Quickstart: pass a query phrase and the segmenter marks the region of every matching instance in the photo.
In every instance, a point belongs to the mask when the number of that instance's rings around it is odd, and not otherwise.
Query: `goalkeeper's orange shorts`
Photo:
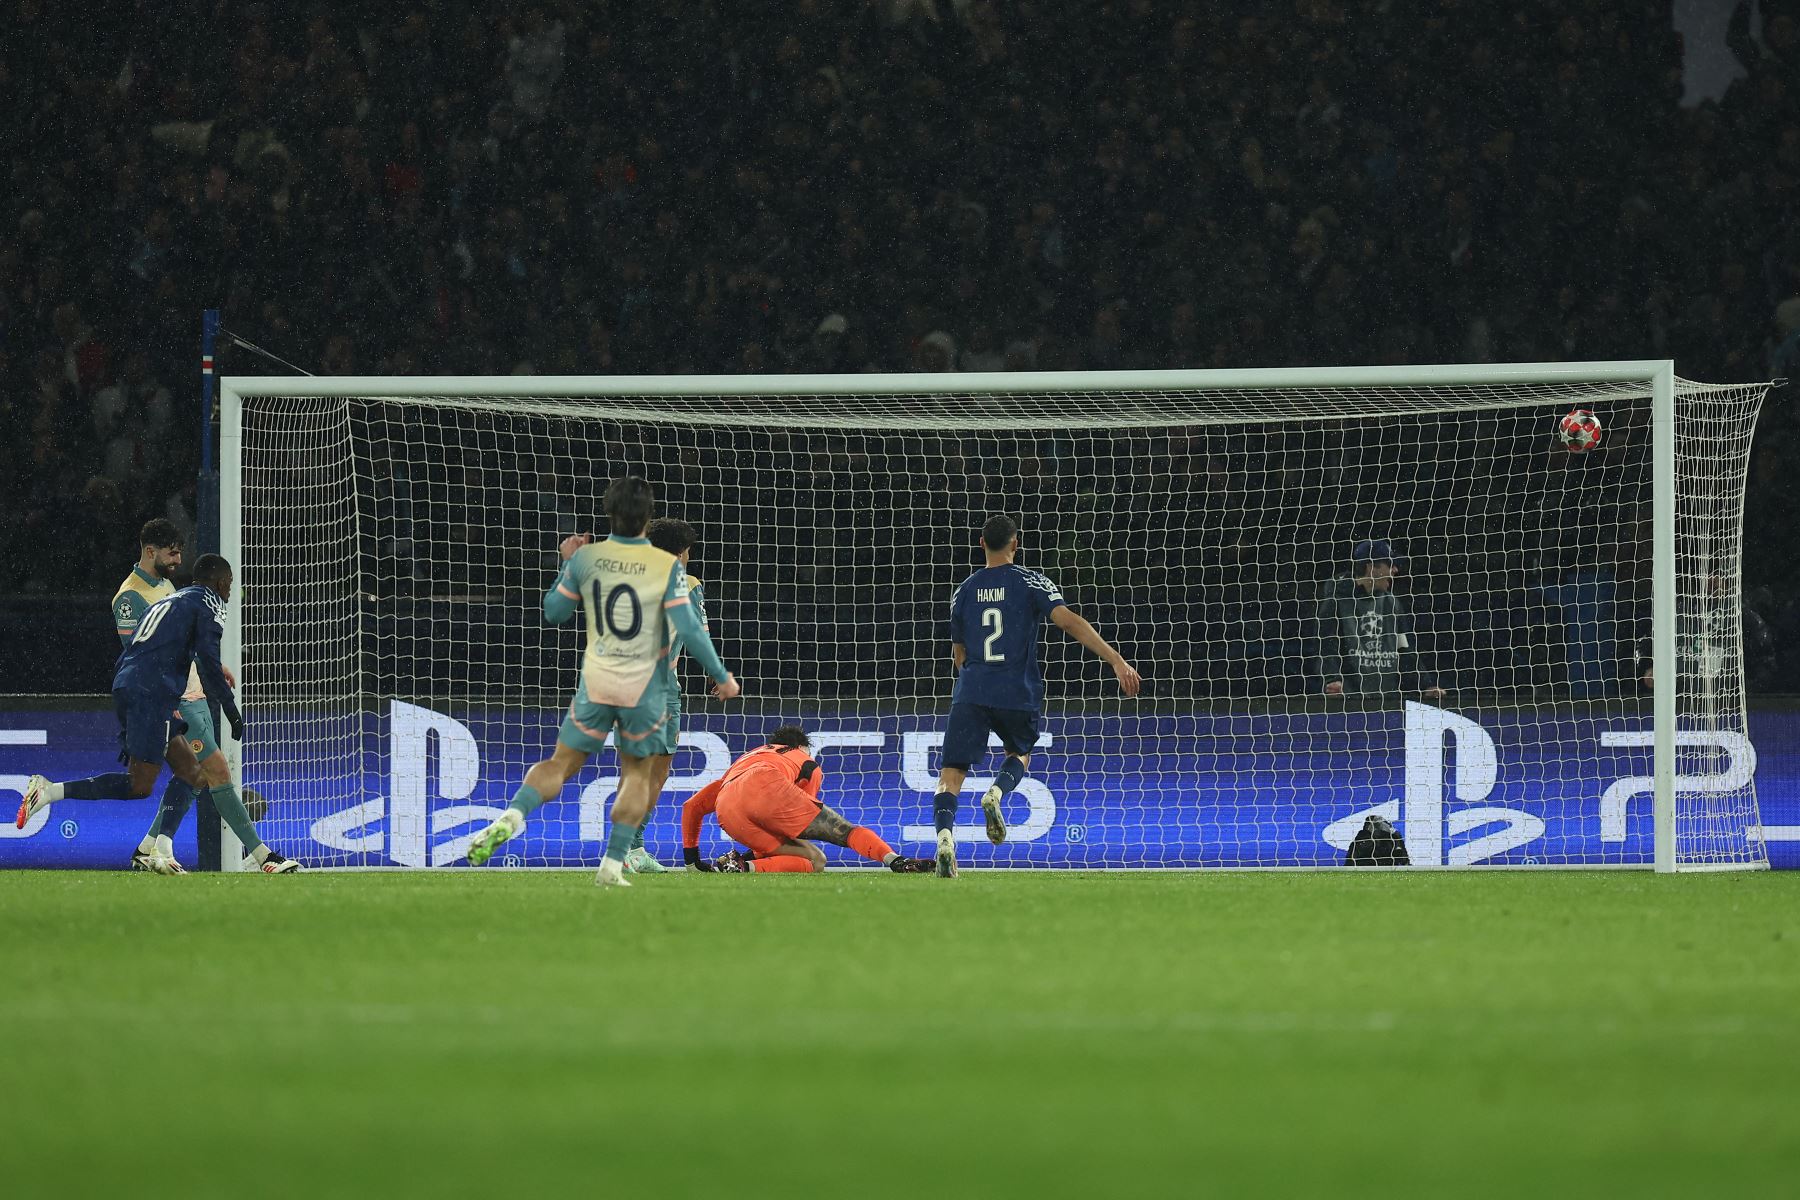
[[[784,763],[772,762],[767,766],[754,766],[744,770],[721,790],[715,811],[720,826],[728,836],[759,854],[772,854],[782,845],[799,837],[819,813],[820,805],[807,792],[792,781],[791,771]]]

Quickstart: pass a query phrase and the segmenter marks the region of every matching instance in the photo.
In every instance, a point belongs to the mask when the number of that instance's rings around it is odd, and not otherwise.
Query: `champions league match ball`
[[[1598,445],[1602,435],[1602,426],[1595,414],[1586,409],[1576,409],[1561,418],[1557,427],[1557,438],[1570,453],[1583,453]]]

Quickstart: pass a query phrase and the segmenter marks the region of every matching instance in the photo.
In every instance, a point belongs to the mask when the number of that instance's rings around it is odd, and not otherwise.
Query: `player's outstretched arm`
[[[1068,635],[1111,666],[1122,690],[1128,696],[1137,696],[1141,688],[1141,675],[1098,632],[1088,621],[1066,605],[1059,605],[1052,610],[1051,617],[1055,624]]]
[[[576,534],[564,539],[559,546],[559,555],[563,564],[554,582],[544,595],[542,603],[543,612],[546,622],[553,625],[563,625],[573,616],[580,602],[580,582],[571,563],[572,556],[591,541],[590,534]]]
[[[683,858],[686,866],[697,871],[708,871],[713,868],[702,860],[698,848],[705,817],[714,812],[723,783],[722,778],[707,785],[685,802],[682,811]]]
[[[734,698],[741,692],[738,683],[723,663],[705,627],[690,600],[685,573],[678,561],[673,568],[669,585],[665,594],[664,611],[676,630],[683,644],[706,673],[715,683],[712,694],[723,701]]]
[[[230,725],[233,738],[242,742],[244,733],[244,721],[235,697],[234,690],[228,681],[220,657],[220,643],[222,630],[216,610],[210,607],[198,618],[192,658],[207,697],[219,703]]]

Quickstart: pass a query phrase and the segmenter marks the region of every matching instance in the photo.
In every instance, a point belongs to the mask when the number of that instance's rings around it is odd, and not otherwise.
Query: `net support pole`
[[[243,685],[242,618],[243,591],[249,584],[242,559],[241,473],[242,469],[242,412],[240,395],[227,380],[219,383],[219,552],[232,566],[236,591],[233,603],[227,605],[221,640],[221,658],[225,663],[236,664],[240,674],[240,704]],[[219,870],[234,871],[242,869],[243,847],[232,831],[220,819],[222,850]],[[242,783],[242,747],[231,735],[229,728],[221,721],[215,733],[227,760],[232,777]]]
[[[199,469],[196,494],[196,519],[194,555],[219,552],[219,481],[214,454],[214,414],[216,367],[216,343],[219,326],[219,310],[210,308],[202,311],[201,336],[199,428]],[[222,836],[229,836],[208,792],[202,790],[196,795],[195,812],[196,844],[195,866],[198,871],[220,871],[223,859]],[[215,729],[223,729],[219,706],[214,702],[209,705]]]
[[[1652,551],[1653,771],[1654,870],[1662,874],[1676,870],[1676,707],[1679,666],[1677,658],[1676,479],[1674,388],[1673,362],[1663,361],[1652,374],[1652,447],[1653,533]]]

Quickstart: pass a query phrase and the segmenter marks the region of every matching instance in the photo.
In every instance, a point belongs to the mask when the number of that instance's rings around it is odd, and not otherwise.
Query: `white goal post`
[[[974,802],[998,760],[972,771],[958,832],[975,866],[1268,868],[1333,866],[1369,815],[1389,818],[1418,866],[1763,868],[1738,606],[1743,497],[1751,431],[1767,385],[1710,386],[1679,380],[1669,360],[1586,363],[947,375],[568,377],[242,377],[221,379],[221,551],[237,570],[223,650],[241,676],[249,745],[227,750],[270,807],[264,837],[285,853],[331,866],[450,866],[554,739],[579,658],[575,627],[546,628],[538,609],[563,534],[606,530],[596,497],[613,474],[643,473],[658,490],[658,512],[691,521],[715,640],[747,689],[733,705],[705,698],[690,667],[682,746],[647,840],[653,853],[675,860],[679,803],[784,719],[807,725],[828,771],[826,800],[903,851],[928,835],[936,752],[953,682],[944,631],[952,587],[980,563],[973,544],[987,512],[1019,519],[1024,565],[1044,572],[1145,675],[1145,696],[1127,701],[1102,665],[1048,630],[1043,750],[1008,805],[1016,836],[998,848],[982,841]],[[570,866],[597,862],[616,768],[609,751],[534,819],[503,865]],[[1556,421],[1574,407],[1600,415],[1600,447],[1574,455],[1555,441]]]

